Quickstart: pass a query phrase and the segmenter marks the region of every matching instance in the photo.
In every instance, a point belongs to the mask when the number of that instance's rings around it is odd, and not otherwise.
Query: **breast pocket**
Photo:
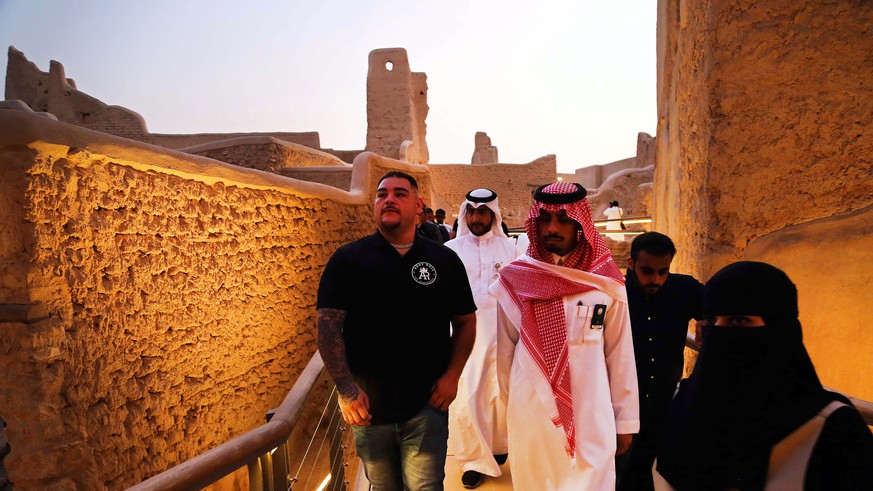
[[[499,271],[503,266],[504,264],[498,261],[491,260],[483,262],[483,277],[488,279],[489,284],[497,280],[499,275]]]
[[[573,313],[568,324],[568,344],[579,344],[593,342],[602,337],[602,329],[591,329],[591,323],[593,312],[593,307],[581,305],[576,305],[574,309]]]

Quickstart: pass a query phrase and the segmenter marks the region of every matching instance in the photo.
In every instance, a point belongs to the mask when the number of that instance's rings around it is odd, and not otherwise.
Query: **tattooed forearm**
[[[345,344],[342,334],[344,322],[347,314],[344,310],[322,308],[317,311],[318,347],[325,365],[336,385],[339,393],[345,400],[352,400],[358,397],[359,390],[353,379],[347,362]]]

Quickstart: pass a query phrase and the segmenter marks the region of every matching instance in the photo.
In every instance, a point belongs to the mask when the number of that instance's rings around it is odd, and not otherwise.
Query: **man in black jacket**
[[[668,236],[655,232],[647,232],[636,237],[632,243],[626,278],[626,285],[632,330],[640,400],[640,431],[628,452],[617,459],[617,490],[654,490],[651,470],[655,457],[657,440],[666,418],[666,413],[677,384],[681,377],[684,365],[684,348],[690,319],[701,320],[703,285],[692,276],[670,273],[670,266],[677,249]]]
[[[428,207],[424,207],[419,215],[419,224],[416,230],[417,233],[440,244],[444,243],[444,241],[437,224],[432,221],[434,217],[434,213],[432,209]]]

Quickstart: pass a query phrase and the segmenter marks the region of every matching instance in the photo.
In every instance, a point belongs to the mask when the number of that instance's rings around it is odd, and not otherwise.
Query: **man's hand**
[[[452,333],[451,341],[452,350],[447,370],[434,384],[429,402],[433,407],[442,411],[447,411],[450,404],[457,397],[458,382],[472,348],[475,341],[476,315],[474,311],[471,313],[451,317]]]
[[[317,308],[318,348],[326,368],[335,382],[338,393],[338,402],[343,418],[348,425],[365,426],[370,425],[369,400],[367,394],[355,383],[347,362],[345,344],[342,332],[347,313],[340,309]]]
[[[432,392],[429,402],[432,406],[442,411],[447,411],[450,404],[456,398],[458,387],[458,381],[459,377],[448,372],[440,377],[433,385]]]
[[[370,425],[371,415],[369,412],[369,400],[367,394],[356,385],[354,384],[353,393],[348,397],[338,393],[338,401],[340,410],[344,420],[348,424],[354,426],[366,426]]]
[[[617,443],[616,456],[621,455],[628,451],[633,439],[633,434],[617,434]]]

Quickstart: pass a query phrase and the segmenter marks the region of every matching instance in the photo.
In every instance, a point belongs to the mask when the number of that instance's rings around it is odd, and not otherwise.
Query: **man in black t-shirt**
[[[670,237],[656,232],[647,232],[636,237],[632,242],[626,278],[626,286],[631,323],[640,399],[640,431],[626,454],[617,458],[617,491],[654,490],[652,471],[659,434],[665,422],[669,405],[684,367],[684,348],[690,319],[700,320],[702,315],[703,285],[691,276],[669,272],[676,249]]]
[[[442,489],[448,431],[447,409],[457,394],[458,380],[475,340],[475,306],[463,263],[453,251],[416,233],[415,219],[422,206],[415,179],[400,171],[391,171],[380,180],[374,204],[374,214],[379,227],[375,234],[345,245],[336,251],[326,266],[320,282],[317,305],[318,345],[326,367],[337,385],[340,409],[345,422],[353,426],[357,450],[373,490],[398,491],[403,490]],[[420,316],[419,298],[429,298],[440,308],[430,310],[426,316]]]

